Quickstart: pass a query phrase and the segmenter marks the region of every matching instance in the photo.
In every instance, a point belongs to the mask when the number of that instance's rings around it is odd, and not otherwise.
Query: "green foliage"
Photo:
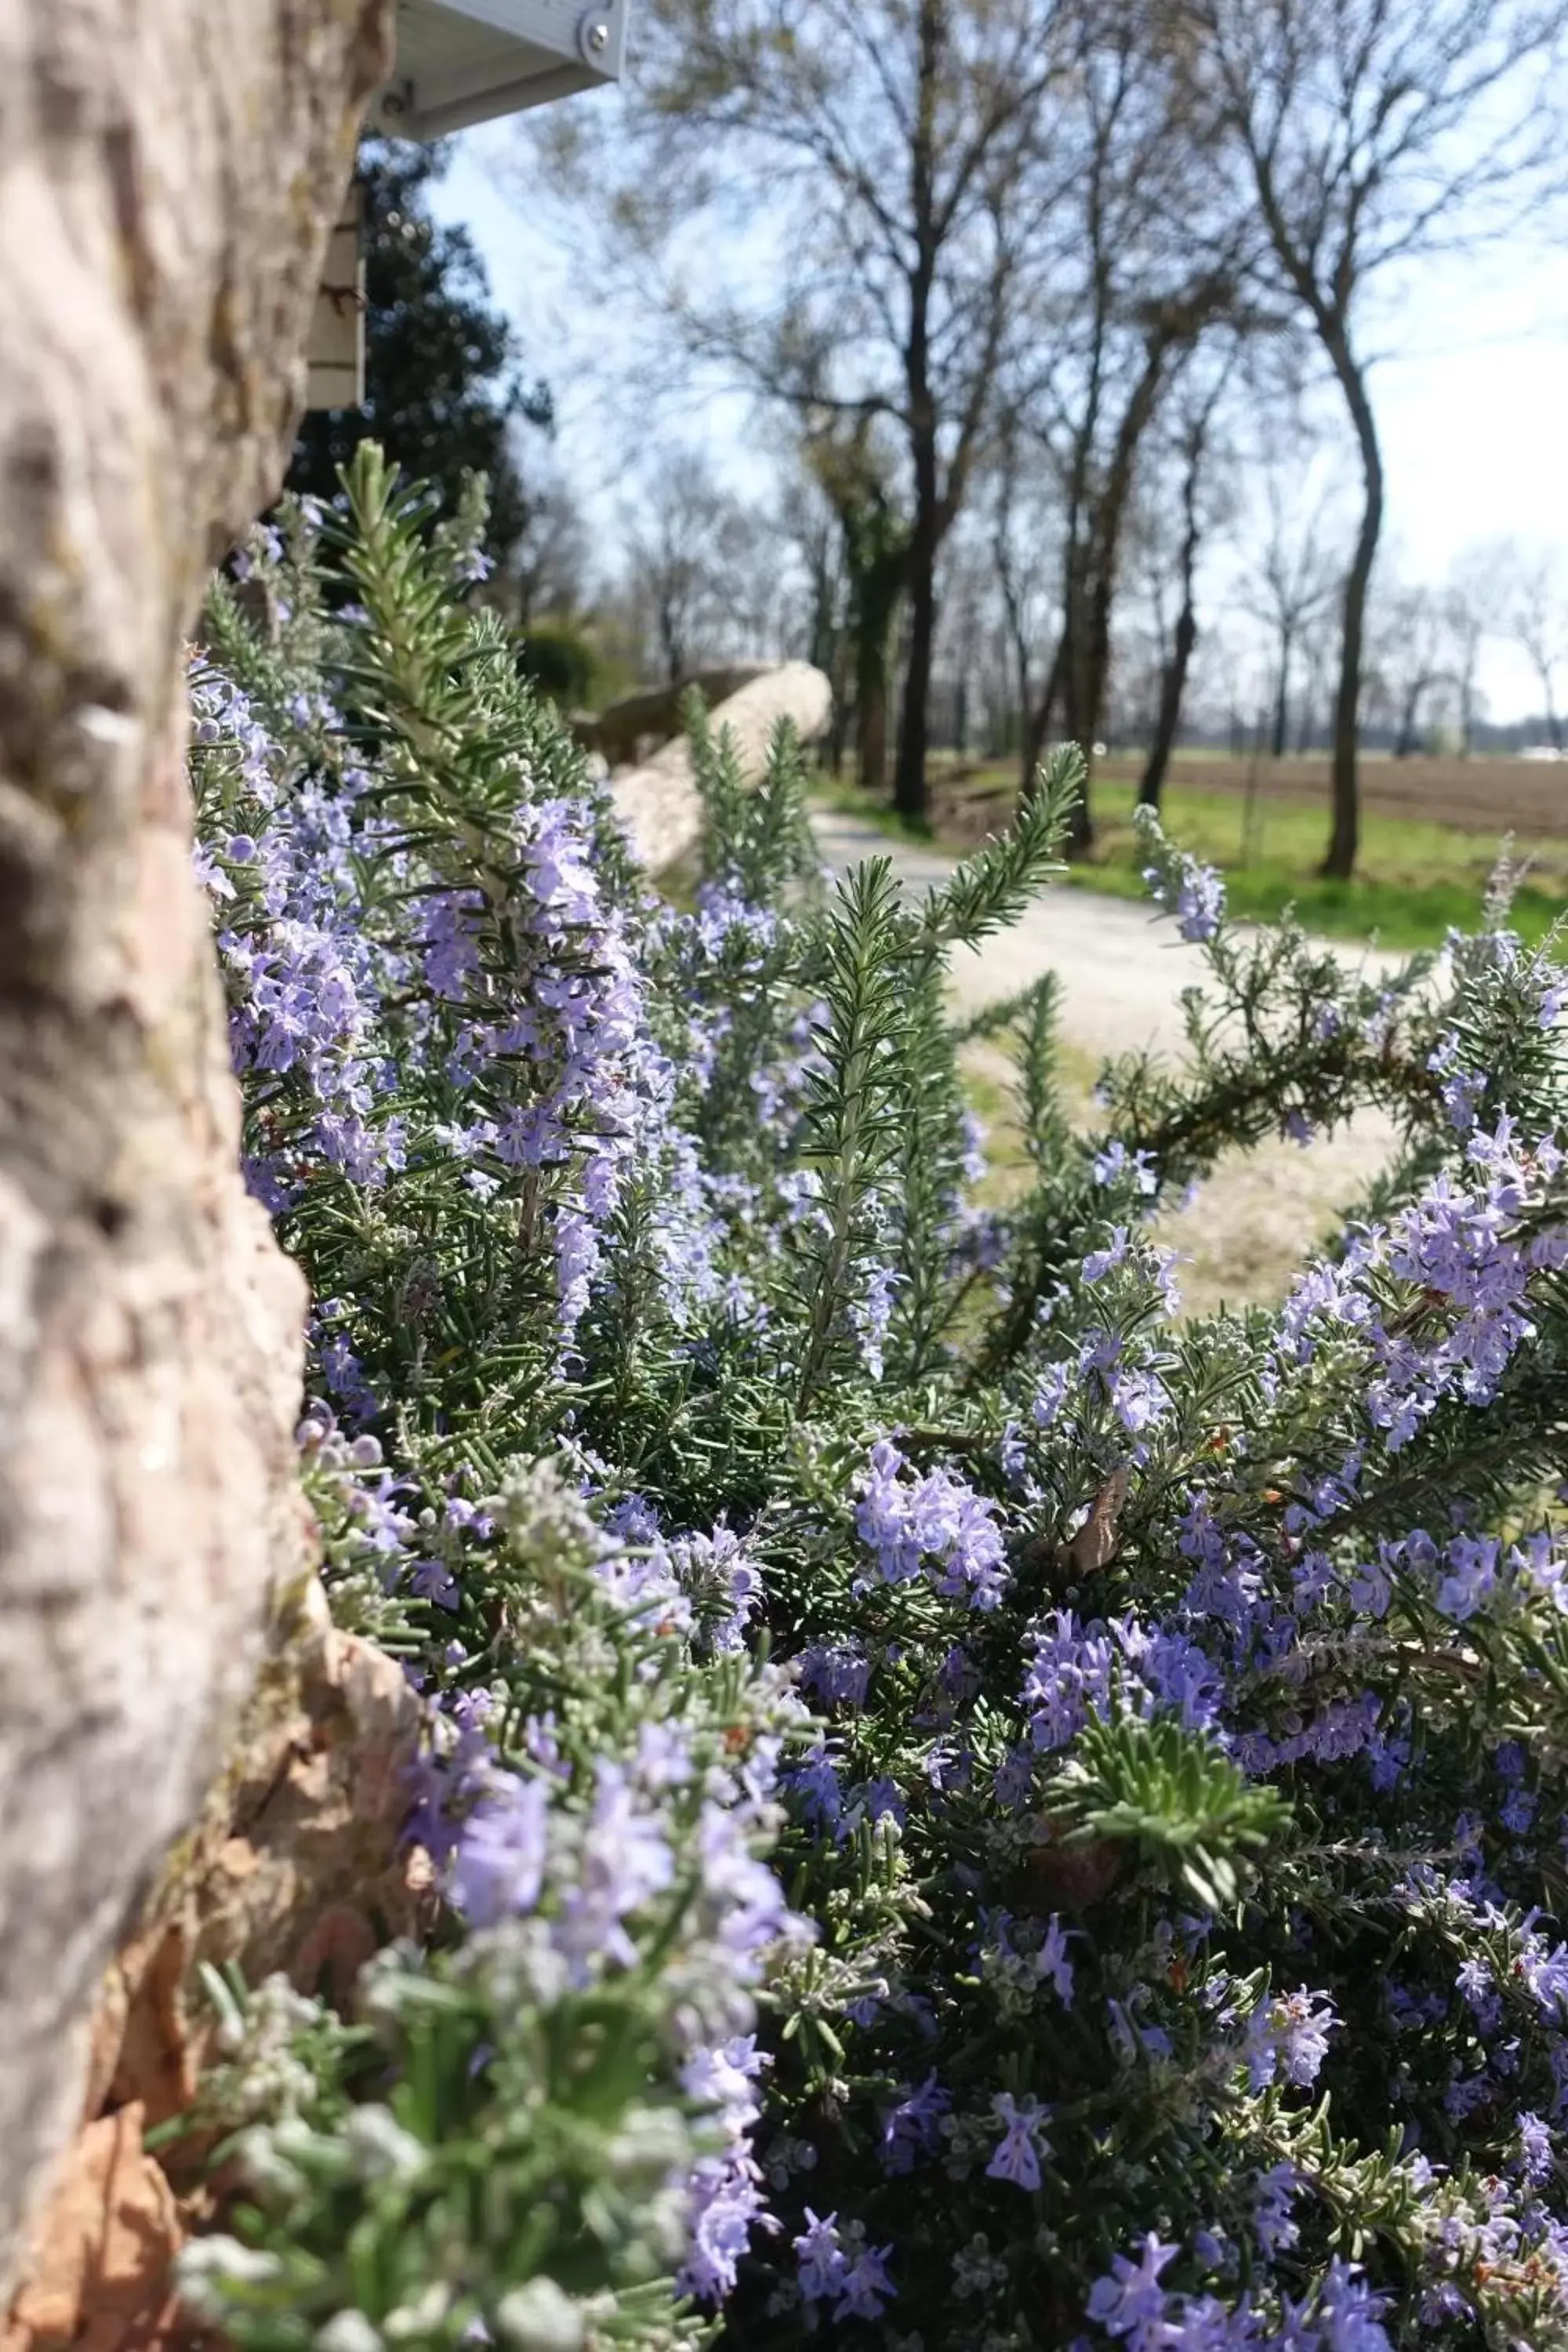
[[[1163,796],[1163,820],[1174,840],[1223,872],[1234,917],[1271,924],[1291,912],[1310,933],[1350,941],[1373,939],[1391,952],[1440,948],[1450,930],[1475,929],[1483,919],[1487,884],[1507,815],[1489,814],[1489,786],[1477,775],[1471,821],[1466,825],[1382,811],[1376,804],[1377,761],[1363,761],[1363,785],[1373,804],[1363,812],[1356,877],[1347,883],[1321,876],[1322,814],[1319,798],[1261,797],[1253,843],[1247,838],[1244,761],[1229,789],[1185,780],[1179,758]],[[1143,898],[1142,866],[1133,824],[1136,785],[1114,756],[1095,775],[1097,843],[1090,856],[1074,860],[1067,878],[1073,887],[1133,900]],[[1568,824],[1561,836],[1528,843],[1529,866],[1511,899],[1510,924],[1529,944],[1540,943],[1563,915],[1568,887]],[[1014,769],[987,762],[952,789],[952,802],[961,807],[964,793],[991,794],[1014,782]],[[835,797],[852,813],[898,830],[884,803],[839,786]]]
[[[921,903],[875,861],[824,888],[805,824],[801,752],[782,730],[750,794],[730,744],[692,714],[702,829],[690,908],[661,903],[633,871],[610,804],[461,585],[472,512],[443,531],[368,450],[341,524],[300,510],[259,567],[276,625],[258,635],[226,592],[208,634],[233,676],[198,675],[193,772],[244,1096],[247,1168],[312,1278],[311,1402],[301,1437],[334,1611],[408,1654],[430,1713],[410,1827],[435,1874],[429,1937],[380,1956],[346,2007],[217,1986],[225,2059],[203,2096],[238,2200],[186,2261],[202,2308],[244,2352],[457,2346],[478,2322],[500,2343],[787,2351],[827,2327],[888,2352],[1036,2352],[1139,2340],[1211,2352],[1489,2352],[1568,2341],[1568,2224],[1556,2135],[1568,2070],[1562,1773],[1568,1752],[1568,1556],[1559,1496],[1568,1345],[1568,1091],[1558,970],[1492,927],[1384,979],[1344,971],[1293,929],[1255,938],[1229,927],[1216,882],[1154,829],[1141,854],[1203,961],[1180,1064],[1128,1056],[1104,1074],[1105,1129],[1079,1134],[1062,1108],[1050,984],[960,1024],[944,992],[948,950],[1016,912],[1053,870],[1054,793]],[[1237,1144],[1375,1102],[1400,1141],[1373,1206],[1276,1314],[1185,1318],[1142,1220]],[[981,1207],[955,1055],[977,1034],[1014,1052],[1026,1183],[1005,1210]]]
[[[352,2311],[364,2322],[357,2341],[455,2347],[483,2315],[521,2352],[584,2342],[582,2295],[611,2341],[700,2342],[700,2326],[672,2325],[667,2275],[681,2247],[680,2212],[668,2176],[694,2156],[694,2138],[680,2108],[645,2098],[664,2040],[658,1982],[646,1979],[636,1998],[567,2001],[542,2032],[524,1948],[492,1940],[425,1964],[398,1950],[368,1972],[361,1991],[362,2033],[394,2075],[384,2099],[345,2101],[337,2074],[305,2031],[293,2046],[310,2095],[285,2116],[220,2144],[220,2157],[238,2166],[256,2200],[234,2217],[245,2236],[204,2239],[184,2265],[184,2296],[198,2315],[232,2315],[247,2343],[271,2352],[301,2352],[336,2322],[332,2343],[353,2341],[338,2315]]]
[[[761,779],[747,780],[742,772],[733,740],[726,729],[713,736],[700,695],[693,689],[682,698],[679,719],[691,751],[693,781],[704,817],[698,852],[704,875],[738,893],[745,902],[762,905],[795,886],[809,886],[818,879],[817,857],[805,812],[806,756],[787,719],[778,722]]]
[[[1152,1723],[1136,1716],[1116,1716],[1087,1724],[1049,1795],[1053,1814],[1071,1831],[1071,1843],[1129,1843],[1140,1857],[1170,1873],[1206,1911],[1228,1908],[1238,1898],[1241,1865],[1252,1862],[1289,1821],[1289,1808],[1278,1790],[1248,1782],[1230,1759],[1169,1717]]]
[[[579,630],[566,624],[540,620],[517,634],[512,642],[520,672],[547,698],[567,711],[581,709],[592,702],[598,672],[598,655],[587,637]]]
[[[807,1163],[818,1176],[823,1201],[823,1224],[810,1229],[809,1334],[801,1367],[799,1402],[805,1409],[826,1377],[854,1346],[849,1314],[867,1248],[875,1236],[882,1191],[897,1156],[901,1107],[897,1043],[907,971],[915,955],[889,861],[881,858],[851,872],[827,917],[820,942],[825,1018],[814,1033],[821,1065],[810,1076]]]
[[[951,882],[932,894],[927,908],[927,928],[933,940],[944,946],[974,945],[984,938],[1012,926],[1046,884],[1066,870],[1058,856],[1071,813],[1083,786],[1085,762],[1075,746],[1053,753],[1041,774],[1039,787],[1022,805],[1015,827],[1002,839],[988,843],[962,865]]]

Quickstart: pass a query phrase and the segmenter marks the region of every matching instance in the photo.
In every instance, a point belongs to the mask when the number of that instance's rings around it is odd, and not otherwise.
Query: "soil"
[[[1363,757],[1358,770],[1364,814],[1447,824],[1492,838],[1510,830],[1522,839],[1568,841],[1568,761],[1496,758]],[[1266,757],[1258,762],[1257,790],[1264,797],[1329,806],[1329,768],[1325,757],[1286,758],[1277,762]],[[1173,781],[1184,785],[1243,793],[1247,789],[1251,761],[1217,754],[1184,756],[1173,770]],[[1142,773],[1142,761],[1110,756],[1099,764],[1099,772],[1111,780],[1132,782]]]
[[[1366,757],[1360,768],[1363,814],[1447,825],[1477,835],[1487,859],[1506,833],[1531,845],[1537,866],[1568,872],[1568,761],[1490,759]],[[965,846],[1003,827],[1016,798],[1016,779],[1010,772],[969,759],[938,769],[931,781],[933,832],[942,840]],[[1263,801],[1321,808],[1327,820],[1330,776],[1326,758],[1309,757],[1258,761],[1255,790]],[[1184,755],[1171,773],[1176,785],[1245,796],[1251,780],[1252,761],[1216,753]],[[1096,778],[1115,783],[1135,783],[1142,772],[1142,757],[1111,752],[1095,763]]]

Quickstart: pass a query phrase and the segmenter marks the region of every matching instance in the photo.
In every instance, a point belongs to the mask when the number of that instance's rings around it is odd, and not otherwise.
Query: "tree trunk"
[[[1005,475],[1005,494],[1007,505],[993,543],[994,569],[1001,593],[1005,617],[1018,718],[1018,744],[1023,755],[1021,791],[1026,796],[1032,788],[1034,765],[1028,755],[1033,713],[1032,668],[1023,602],[1012,569],[1007,534],[1012,492],[1012,461],[1009,456]],[[1003,731],[1006,739],[1001,749],[1011,748],[1011,723],[1005,719]]]
[[[1159,809],[1163,782],[1177,733],[1185,684],[1198,633],[1190,583],[1176,625],[1172,656],[1163,671],[1160,705],[1152,741],[1138,795],[1140,803]]]
[[[1353,873],[1359,844],[1358,749],[1366,607],[1383,518],[1384,478],[1375,422],[1363,375],[1342,330],[1324,338],[1350,411],[1362,461],[1363,478],[1363,512],[1342,601],[1340,670],[1333,713],[1331,837],[1321,870],[1326,878],[1349,879]]]
[[[1085,786],[1070,816],[1067,845],[1069,855],[1086,855],[1094,839],[1088,781],[1104,709],[1110,658],[1110,627],[1125,518],[1133,486],[1138,452],[1157,407],[1171,351],[1170,337],[1157,331],[1146,341],[1142,364],[1119,423],[1100,496],[1088,505],[1088,527],[1081,545],[1069,551],[1065,605],[1067,733],[1082,750],[1086,766]]]
[[[858,780],[863,788],[879,794],[886,789],[887,772],[889,656],[894,620],[904,587],[907,569],[907,549],[896,547],[883,549],[863,562],[855,580],[856,644],[857,763]]]
[[[873,664],[860,664],[857,700],[857,765],[858,781],[863,790],[879,794],[885,790],[887,772],[888,727],[887,667],[885,647],[880,660]]]
[[[1089,797],[1089,775],[1093,755],[1094,730],[1089,719],[1089,671],[1088,592],[1084,550],[1070,551],[1064,608],[1062,678],[1065,737],[1081,749],[1084,763],[1084,783],[1069,814],[1066,845],[1069,856],[1083,855],[1092,846],[1093,834]]]
[[[686,677],[688,667],[679,625],[668,611],[661,611],[658,621],[658,628],[663,681],[669,688],[678,688]]]
[[[847,696],[840,662],[831,681],[833,691],[833,707],[826,748],[829,771],[836,781],[842,777],[847,730]]]
[[[206,570],[279,489],[297,415],[306,328],[364,99],[390,64],[385,0],[13,0],[0,38],[0,1782],[11,1794],[0,1828],[0,2273],[14,2258],[17,2227],[80,2112],[87,2021],[105,1965],[172,1842],[193,1818],[246,1696],[273,1595],[310,1562],[291,1433],[299,1407],[303,1288],[237,1175],[238,1110],[206,918],[191,877],[182,657]]]
[[[1059,636],[1039,701],[1032,709],[1026,706],[1023,715],[1024,729],[1020,785],[1024,797],[1032,793],[1061,687],[1067,651],[1066,630]]]
[[[915,472],[916,508],[909,553],[910,629],[894,786],[894,805],[907,819],[924,820],[929,806],[927,770],[930,689],[937,612],[936,569],[941,539],[937,509],[936,452],[934,445],[917,448]]]
[[[943,526],[940,508],[938,417],[931,383],[931,308],[942,238],[936,217],[935,180],[941,89],[949,36],[946,0],[918,0],[915,22],[917,73],[910,154],[910,198],[914,228],[914,252],[908,279],[910,324],[903,357],[914,501],[908,551],[910,604],[908,651],[894,784],[894,805],[907,819],[924,820],[928,807],[929,697],[936,622],[936,568]]]
[[[1318,730],[1317,721],[1321,687],[1321,671],[1315,667],[1310,671],[1307,688],[1303,693],[1300,714],[1296,738],[1296,755],[1303,757],[1310,753]]]
[[[1116,541],[1103,551],[1089,604],[1089,633],[1087,652],[1087,688],[1081,719],[1088,737],[1084,747],[1087,757],[1104,725],[1111,656],[1111,615],[1116,588],[1121,516],[1119,510],[1113,520]]]
[[[1164,779],[1179,726],[1185,686],[1198,635],[1195,610],[1195,576],[1203,532],[1200,505],[1200,490],[1208,435],[1226,380],[1223,373],[1188,430],[1183,488],[1184,524],[1179,567],[1181,603],[1171,656],[1163,669],[1160,700],[1149,756],[1139,792],[1140,803],[1158,810]]]
[[[1417,748],[1420,705],[1427,685],[1426,678],[1415,683],[1406,697],[1402,709],[1394,752],[1394,758],[1405,759],[1412,757]]]
[[[1272,755],[1277,761],[1285,755],[1288,737],[1289,674],[1293,646],[1290,631],[1282,628],[1280,632],[1276,698],[1271,737]]]

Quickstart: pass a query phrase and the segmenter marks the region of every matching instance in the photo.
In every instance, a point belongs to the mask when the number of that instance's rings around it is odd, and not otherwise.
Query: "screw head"
[[[605,58],[611,43],[611,10],[605,0],[599,0],[599,5],[587,10],[578,21],[576,37],[579,52],[586,63],[595,64]]]

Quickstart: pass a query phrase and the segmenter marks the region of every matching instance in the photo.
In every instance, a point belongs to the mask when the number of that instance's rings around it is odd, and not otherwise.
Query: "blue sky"
[[[1426,262],[1377,323],[1374,392],[1387,467],[1389,541],[1402,577],[1437,583],[1467,546],[1504,538],[1568,551],[1568,255],[1519,243],[1458,259]],[[485,259],[496,298],[517,320],[530,363],[551,383],[558,400],[561,456],[591,514],[609,531],[626,502],[649,424],[622,366],[599,364],[602,352],[624,352],[626,319],[595,284],[592,237],[552,201],[514,126],[500,122],[464,135],[435,202],[442,217],[468,226]],[[663,427],[700,443],[740,491],[763,488],[757,421],[743,399],[702,397],[685,413],[662,415]],[[1523,657],[1500,638],[1489,646],[1482,677],[1493,717],[1502,719],[1540,704]]]

